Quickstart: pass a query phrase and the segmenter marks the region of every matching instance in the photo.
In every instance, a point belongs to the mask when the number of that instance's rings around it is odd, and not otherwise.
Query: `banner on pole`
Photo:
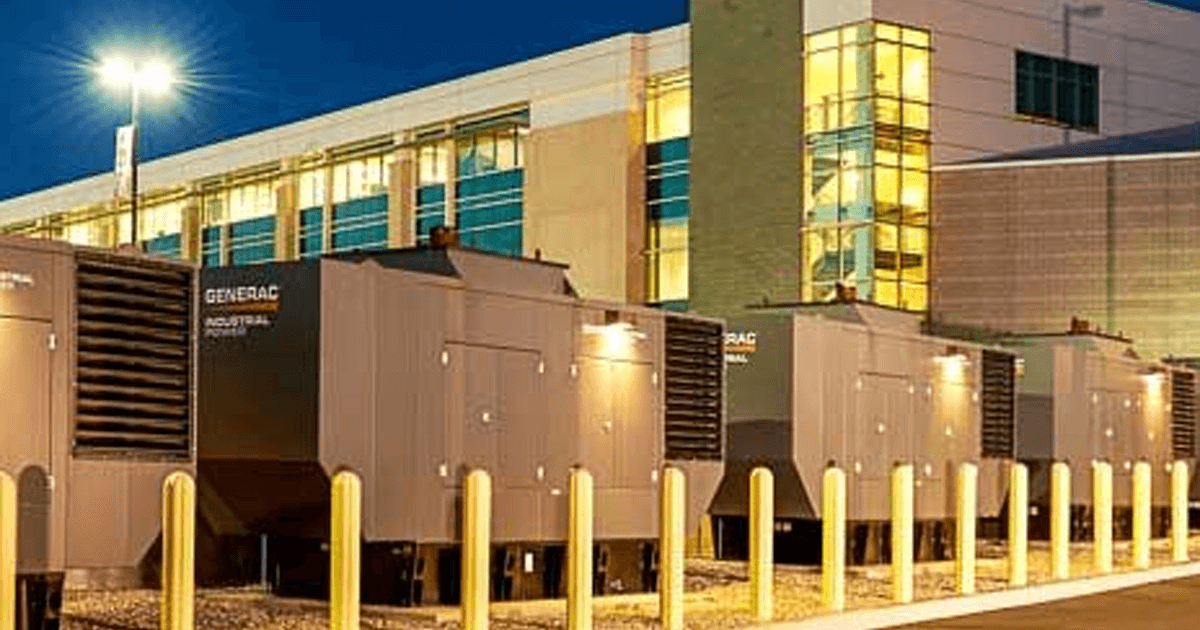
[[[132,173],[134,130],[133,125],[127,125],[118,128],[116,134],[116,145],[115,164],[116,184],[114,195],[119,198],[129,196],[132,188]]]

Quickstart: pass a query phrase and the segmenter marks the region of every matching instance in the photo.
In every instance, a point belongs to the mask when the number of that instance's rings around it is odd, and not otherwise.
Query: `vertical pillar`
[[[976,518],[978,469],[973,463],[963,462],[960,467],[957,483],[957,494],[956,552],[955,559],[957,584],[959,593],[965,595],[975,593],[976,553]]]
[[[297,257],[299,221],[299,188],[298,161],[294,158],[281,159],[281,176],[277,185],[275,247],[275,260],[293,260]]]
[[[773,553],[774,531],[774,491],[773,474],[768,468],[758,467],[751,473],[750,504],[750,563],[749,567],[751,607],[752,616],[759,622],[768,621],[773,617]]]
[[[1171,507],[1172,557],[1173,562],[1187,562],[1189,555],[1189,509],[1188,505],[1189,493],[1189,468],[1186,461],[1179,460],[1173,463],[1171,474]]]
[[[1144,461],[1140,461],[1135,464],[1133,474],[1133,563],[1135,568],[1145,569],[1150,567],[1151,494],[1151,467],[1149,463]]]
[[[913,598],[913,468],[911,464],[898,463],[892,471],[891,496],[891,521],[892,529],[891,540],[893,599],[899,603],[911,602]]]
[[[398,150],[391,165],[388,184],[389,191],[388,206],[388,239],[390,248],[411,247],[416,244],[415,222],[416,178],[417,157],[414,149],[407,146]],[[411,133],[398,134],[397,142],[403,144],[411,140]]]
[[[1028,470],[1024,464],[1013,462],[1010,468],[1009,483],[1009,519],[1008,542],[1009,582],[1010,587],[1019,587],[1027,585],[1028,577]]]
[[[822,493],[822,516],[823,532],[822,555],[822,604],[825,609],[833,611],[842,611],[845,606],[845,562],[846,540],[846,477],[844,471],[834,466],[825,470]]]
[[[9,630],[15,628],[15,608],[17,553],[17,489],[13,478],[0,470],[0,630]]]
[[[1051,566],[1053,579],[1060,580],[1067,579],[1070,574],[1069,553],[1070,531],[1071,474],[1068,464],[1064,462],[1054,462],[1051,471],[1051,504],[1050,508]]]
[[[194,589],[195,485],[191,477],[185,472],[174,472],[166,478],[163,485],[162,508],[163,545],[162,568],[161,614],[160,621],[162,630],[191,630],[194,626]]]
[[[1111,464],[1107,462],[1097,461],[1092,463],[1093,481],[1093,532],[1094,569],[1099,573],[1111,573],[1113,566],[1112,562],[1113,544],[1112,517],[1113,509],[1113,481]]]
[[[334,185],[335,181],[334,172],[335,166],[330,152],[326,150],[323,169],[325,181],[325,196],[322,215],[322,251],[327,253],[333,251],[333,227]]]
[[[491,478],[485,470],[474,470],[466,477],[464,491],[464,517],[462,551],[462,630],[488,630],[489,581],[490,575],[491,489]]]
[[[348,471],[343,471],[335,475],[332,486],[330,564],[330,600],[331,630],[359,630],[361,562],[360,549],[361,530],[361,482],[355,473]]]
[[[444,224],[448,227],[457,227],[457,211],[458,207],[457,194],[457,182],[459,178],[455,139],[447,139],[441,144],[444,155],[444,162],[446,166],[445,191],[445,213]]]
[[[686,534],[685,478],[681,469],[668,467],[663,471],[661,492],[660,537],[660,618],[664,630],[681,630],[683,626],[684,562],[684,549]]]
[[[592,630],[593,525],[593,479],[589,472],[578,467],[570,473],[569,505],[567,630]]]

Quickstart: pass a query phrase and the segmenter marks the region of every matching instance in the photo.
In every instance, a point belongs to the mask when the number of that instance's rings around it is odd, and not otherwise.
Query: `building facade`
[[[1089,321],[1094,328],[1133,339],[1139,351],[1159,357],[1200,355],[1200,270],[1195,263],[1200,254],[1200,123],[1165,131],[1002,157],[990,161],[941,166],[934,173],[936,232],[933,253],[932,316],[947,324],[967,324],[997,329],[1047,333],[1064,331],[1073,317]]]
[[[1200,49],[1191,41],[1200,28],[1200,14],[1141,0],[1101,0],[1089,12],[1055,0],[813,0],[786,7],[764,0],[692,3],[691,23],[646,34],[628,34],[145,163],[138,229],[148,250],[213,266],[296,259],[324,253],[416,245],[438,224],[458,228],[464,246],[568,262],[575,284],[584,296],[722,314],[754,301],[830,301],[838,284],[854,288],[859,299],[913,311],[928,311],[932,235],[930,169],[939,165],[1069,141],[1079,141],[1187,123],[1200,118]],[[128,203],[112,202],[113,177],[105,174],[0,202],[0,231],[112,247],[130,238]]]

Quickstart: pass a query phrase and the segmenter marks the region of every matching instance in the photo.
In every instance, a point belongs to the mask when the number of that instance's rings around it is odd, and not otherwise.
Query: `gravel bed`
[[[196,604],[196,630],[328,630],[327,612],[321,607],[268,597],[251,588],[200,591]],[[749,590],[746,563],[690,559],[686,575],[686,625],[689,630],[724,630],[752,625],[748,610]],[[63,598],[64,630],[158,630],[159,600],[156,590],[72,591]],[[775,571],[775,617],[782,620],[803,618],[820,612],[820,574],[815,568],[780,566]],[[596,630],[658,630],[657,603],[650,598],[596,602],[594,625]],[[850,567],[846,580],[848,608],[868,608],[891,604],[890,568],[886,566]],[[923,600],[955,596],[954,562],[918,563],[914,577],[914,599]],[[987,541],[978,544],[977,591],[995,591],[1007,588],[1006,545]],[[396,615],[373,611],[362,615],[361,625],[364,630],[458,630],[458,621],[442,623],[397,611]],[[559,630],[566,627],[563,613],[539,613],[535,610],[518,613],[493,611],[491,626],[497,630]],[[1030,543],[1029,580],[1032,585],[1051,581],[1049,544],[1035,541]],[[1071,577],[1093,576],[1091,543],[1077,543],[1071,547]],[[1113,563],[1117,572],[1130,571],[1131,545],[1127,540],[1114,543]],[[1152,543],[1152,567],[1170,563],[1169,541],[1157,540]],[[1200,536],[1192,536],[1190,545],[1191,558],[1200,558]]]

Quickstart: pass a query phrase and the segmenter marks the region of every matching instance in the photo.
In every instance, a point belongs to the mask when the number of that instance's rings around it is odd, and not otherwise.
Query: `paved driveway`
[[[1169,582],[1164,582],[1118,591],[1056,602],[899,627],[894,630],[1200,630],[1200,576]]]

